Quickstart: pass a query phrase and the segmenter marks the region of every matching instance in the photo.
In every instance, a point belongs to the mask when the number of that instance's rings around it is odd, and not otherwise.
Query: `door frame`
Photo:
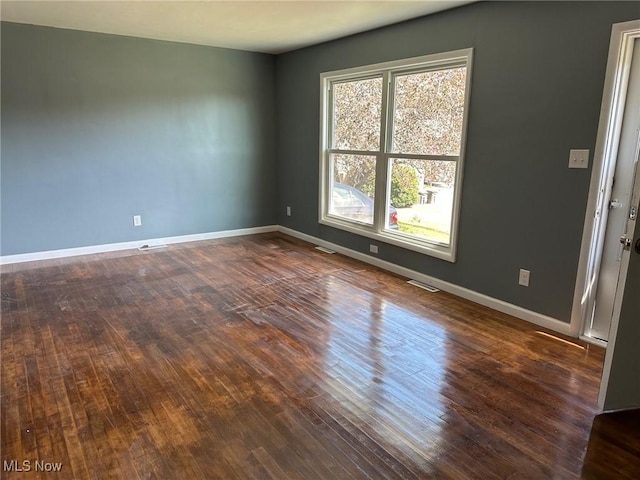
[[[615,169],[627,93],[631,62],[635,40],[640,38],[640,20],[613,24],[612,29],[598,130],[593,160],[591,180],[584,224],[582,241],[570,325],[571,333],[591,342],[605,346],[605,343],[584,335],[593,311],[609,210],[606,205],[612,185],[612,174]],[[614,323],[617,326],[628,267],[629,255],[623,255],[621,262],[621,269],[615,298],[611,333],[609,337],[609,345],[613,345],[615,341]],[[603,385],[606,385],[605,378],[608,372],[604,370],[603,375]]]

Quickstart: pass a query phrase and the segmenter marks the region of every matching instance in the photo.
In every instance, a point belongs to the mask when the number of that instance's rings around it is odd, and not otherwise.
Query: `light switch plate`
[[[585,169],[588,168],[589,158],[589,149],[572,149],[570,151],[569,164],[569,168],[581,168]]]

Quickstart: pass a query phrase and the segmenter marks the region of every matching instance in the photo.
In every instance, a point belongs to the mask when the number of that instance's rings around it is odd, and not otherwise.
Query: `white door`
[[[608,208],[608,215],[604,211],[603,222],[606,216],[606,230],[591,322],[585,328],[585,335],[604,341],[608,341],[621,266],[621,261],[625,246],[624,241],[631,225],[637,214],[636,202],[632,201],[640,144],[640,39],[635,39],[633,53],[617,157],[613,178],[608,180],[605,188],[609,189],[605,204]]]

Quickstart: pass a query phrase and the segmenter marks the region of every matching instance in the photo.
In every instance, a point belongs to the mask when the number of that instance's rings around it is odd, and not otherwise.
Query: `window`
[[[320,222],[329,225],[454,262],[461,186],[464,144],[469,97],[472,49],[452,52],[321,74],[321,103],[322,107],[321,144]]]

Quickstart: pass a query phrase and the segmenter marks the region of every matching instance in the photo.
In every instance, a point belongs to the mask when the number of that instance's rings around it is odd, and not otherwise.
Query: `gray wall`
[[[267,225],[276,223],[275,102],[275,60],[273,56],[224,49],[24,25],[3,23],[1,32],[2,92],[1,175],[2,255]],[[134,229],[131,216],[141,213],[144,226]]]
[[[318,224],[319,76],[321,72],[470,47],[475,48],[457,263],[453,264],[383,243],[378,257],[569,323],[591,170],[568,170],[567,165],[570,148],[586,148],[594,150],[612,23],[640,18],[640,9],[636,2],[530,2],[484,2],[277,56],[278,133],[278,224],[363,252],[369,252],[369,239]],[[531,270],[530,288],[517,286],[519,267]],[[292,217],[285,216],[285,206],[292,206]]]
[[[640,409],[640,254],[632,250],[626,282],[623,301],[615,344],[609,347],[614,349],[608,385],[604,405],[604,410],[611,410],[635,407]],[[640,241],[640,227],[636,226],[634,243]]]

